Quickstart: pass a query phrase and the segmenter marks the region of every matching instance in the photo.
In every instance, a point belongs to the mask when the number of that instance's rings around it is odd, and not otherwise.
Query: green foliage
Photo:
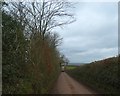
[[[17,92],[18,89],[19,91],[19,86],[22,86],[20,85],[19,85],[21,81],[21,78],[25,77],[24,76],[23,64],[25,64],[25,49],[26,51],[25,46],[26,42],[22,32],[22,27],[20,23],[15,20],[10,16],[8,15],[4,12],[2,12],[2,18],[3,16],[2,25],[3,25],[2,32],[3,30],[2,37],[2,41],[3,39],[2,45],[3,49],[2,47],[2,51],[3,55],[2,56],[3,60],[2,58],[3,68],[2,66],[3,70],[3,86],[4,84],[3,89],[3,93],[6,93]]]
[[[66,68],[66,70],[68,70],[77,68],[77,66],[71,65],[67,65]]]
[[[81,81],[86,84],[92,87],[98,91],[104,93],[108,93],[113,94],[117,93],[118,95],[120,87],[120,82],[118,76],[118,57],[114,57],[112,58],[111,58],[103,60],[90,63],[91,64],[82,65],[79,67],[75,69],[69,70],[67,71],[69,75],[73,76],[73,77],[77,79],[75,80]]]
[[[9,15],[4,12],[2,12],[2,16],[3,18],[2,22],[3,28],[2,28],[3,33],[2,37],[3,41],[2,45],[3,47],[3,65],[2,69],[3,75],[2,74],[3,82],[3,94],[20,94],[24,93],[31,94],[44,94],[49,92],[60,71],[60,64],[59,66],[60,56],[59,52],[57,49],[54,45],[52,45],[53,40],[51,39],[54,39],[50,33],[43,41],[41,34],[40,36],[39,34],[33,35],[31,32],[31,38],[29,38],[25,37],[24,32],[24,26],[22,26],[22,24]],[[47,38],[50,37],[52,38]]]

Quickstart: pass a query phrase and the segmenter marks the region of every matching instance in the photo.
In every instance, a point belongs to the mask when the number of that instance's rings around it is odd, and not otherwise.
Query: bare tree
[[[45,39],[48,39],[49,42],[50,40],[49,45],[52,46],[54,48],[55,48],[61,44],[62,43],[62,39],[64,38],[60,38],[59,34],[57,32],[51,33],[53,32],[49,32],[45,34]]]
[[[69,2],[67,2],[63,0],[40,0],[40,2],[11,2],[9,7],[8,10],[8,11],[12,13],[12,15],[20,20],[25,28],[25,29],[29,30],[29,34],[30,33],[32,32],[34,36],[37,33],[41,33],[39,34],[43,36],[43,39],[46,33],[51,31],[54,28],[60,26],[58,27],[65,25],[65,24],[69,24],[75,21],[74,15],[70,12],[67,10],[72,7],[70,6],[73,5]]]
[[[60,67],[65,66],[67,66],[69,64],[69,60],[65,55],[61,54],[59,55],[61,55],[60,58]]]

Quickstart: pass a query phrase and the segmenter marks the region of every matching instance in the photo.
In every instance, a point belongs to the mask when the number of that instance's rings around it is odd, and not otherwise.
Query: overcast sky
[[[70,60],[70,62],[82,63],[86,63],[91,62],[97,60],[99,60],[110,57],[115,56],[118,54],[118,3],[116,2],[77,2],[76,8],[74,9],[74,13],[77,21],[71,24],[66,26],[62,29],[57,29],[57,30],[62,38],[63,36],[63,42],[61,46],[59,47],[61,52]]]

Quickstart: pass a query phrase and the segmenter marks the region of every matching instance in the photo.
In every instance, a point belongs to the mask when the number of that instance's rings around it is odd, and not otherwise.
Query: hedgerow
[[[120,93],[119,88],[120,90],[120,80],[118,76],[119,73],[118,60],[119,57],[112,57],[114,58],[109,58],[104,60],[93,62],[89,64],[82,65],[78,67],[75,69],[71,70],[67,70],[67,73],[71,76],[75,78],[77,80],[84,83],[85,84],[86,84],[97,91],[101,93],[116,94]]]

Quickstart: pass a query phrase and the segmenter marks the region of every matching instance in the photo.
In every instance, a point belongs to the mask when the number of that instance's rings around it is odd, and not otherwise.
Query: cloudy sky
[[[82,63],[86,63],[91,62],[97,60],[101,60],[101,59],[110,57],[115,56],[118,54],[118,3],[116,2],[77,2],[77,4],[73,10],[77,21],[71,24],[66,26],[62,29],[57,29],[57,30],[62,38],[63,36],[63,42],[61,46],[59,48],[62,53],[70,60],[70,62]]]

